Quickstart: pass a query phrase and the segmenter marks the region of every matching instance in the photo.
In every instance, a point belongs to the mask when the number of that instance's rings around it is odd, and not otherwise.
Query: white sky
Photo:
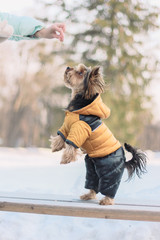
[[[28,1],[24,0],[1,0],[0,3],[0,11],[14,13],[16,13],[20,15],[23,14],[24,11],[29,8],[33,6],[33,0],[26,0]]]

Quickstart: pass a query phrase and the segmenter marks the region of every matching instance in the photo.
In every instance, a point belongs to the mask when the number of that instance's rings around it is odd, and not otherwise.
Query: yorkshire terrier
[[[71,100],[66,110],[64,123],[61,128],[57,131],[58,136],[50,138],[51,144],[52,152],[58,151],[65,147],[62,157],[61,164],[66,164],[76,160],[77,152],[77,148],[82,148],[86,153],[85,159],[86,171],[86,177],[85,188],[90,189],[89,193],[85,194],[80,197],[83,200],[95,199],[98,192],[99,192],[105,196],[99,203],[101,205],[110,205],[114,204],[114,198],[116,194],[125,168],[128,170],[128,178],[130,179],[136,173],[139,177],[146,172],[146,165],[147,157],[143,152],[134,148],[130,145],[126,143],[124,145],[125,149],[130,152],[133,156],[131,160],[127,161],[125,155],[123,148],[118,140],[114,136],[107,126],[102,121],[102,119],[108,118],[110,114],[110,110],[103,102],[100,95],[105,89],[105,83],[99,66],[89,68],[82,64],[80,64],[75,68],[67,67],[64,74],[64,82],[67,88],[71,88],[72,92]]]

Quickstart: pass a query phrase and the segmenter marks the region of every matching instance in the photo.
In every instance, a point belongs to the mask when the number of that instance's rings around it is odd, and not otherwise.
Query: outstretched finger
[[[64,33],[66,30],[66,25],[63,23],[56,23],[57,26],[63,30]]]
[[[62,29],[58,27],[56,27],[55,30],[56,34],[55,32],[55,37],[61,41],[65,40],[64,39],[64,34]]]
[[[63,36],[59,34],[54,34],[54,38],[59,39],[57,40],[63,41],[64,40],[64,36]]]

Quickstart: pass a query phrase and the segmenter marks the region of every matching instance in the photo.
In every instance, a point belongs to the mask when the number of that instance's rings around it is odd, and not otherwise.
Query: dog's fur
[[[71,100],[67,108],[68,111],[73,111],[84,107],[89,104],[95,99],[97,95],[102,93],[105,89],[105,84],[101,73],[100,72],[99,66],[94,67],[91,69],[80,63],[77,67],[73,68],[67,67],[64,74],[64,80],[66,87],[71,88],[72,92]],[[140,177],[142,173],[146,173],[146,155],[129,145],[125,143],[125,149],[132,153],[133,157],[130,161],[126,162],[125,165],[128,171],[129,179],[136,173]],[[66,144],[60,135],[56,137],[51,136],[50,140],[51,144],[52,152],[58,151],[65,147],[62,157],[61,164],[66,164],[72,162],[76,160],[77,153],[77,149],[70,144]],[[96,192],[91,189],[88,194],[83,194],[80,198],[84,200],[95,199],[96,197]],[[114,199],[112,199],[106,196],[98,203],[104,205],[110,205],[114,204]]]

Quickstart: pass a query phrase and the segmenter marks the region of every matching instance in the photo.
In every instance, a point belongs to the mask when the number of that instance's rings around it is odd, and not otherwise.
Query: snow
[[[55,216],[32,214],[0,212],[0,240],[68,240],[72,239],[77,240],[124,240],[160,240],[160,223],[152,222],[145,222],[110,220],[83,218]],[[38,195],[42,194],[43,196],[51,194],[64,195],[71,195],[77,197],[86,191],[84,188],[85,174],[84,155],[80,156],[76,162],[65,165],[60,165],[60,161],[62,152],[55,153],[51,153],[50,149],[27,149],[19,148],[15,149],[7,148],[0,148],[0,195],[8,194],[26,196]],[[127,173],[125,172],[119,189],[115,201],[119,202],[156,204],[160,205],[160,152],[147,151],[148,157],[148,173],[144,175],[141,179],[136,178],[130,182],[126,182],[127,177]],[[103,197],[99,194],[99,198]]]

